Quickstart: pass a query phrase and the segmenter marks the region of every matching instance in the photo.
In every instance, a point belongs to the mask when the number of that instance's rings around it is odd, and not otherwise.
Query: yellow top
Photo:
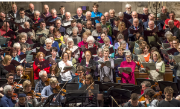
[[[63,36],[59,37],[61,38],[54,38],[55,41],[59,39],[64,43],[65,43],[63,40]],[[61,43],[59,43],[59,48],[61,45]]]

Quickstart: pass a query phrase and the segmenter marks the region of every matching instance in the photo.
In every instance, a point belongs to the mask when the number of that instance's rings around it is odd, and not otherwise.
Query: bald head
[[[57,12],[55,8],[53,8],[52,10],[51,8],[51,13],[52,17],[57,17]]]
[[[81,8],[77,8],[77,15],[80,17],[82,14],[82,9]]]
[[[133,10],[132,15],[133,20],[134,18],[138,18],[138,15],[136,11],[134,11]]]
[[[14,4],[12,6],[12,10],[15,14],[17,11],[17,6],[18,5]]]
[[[4,21],[5,19],[5,13],[1,12],[0,15],[0,19]]]
[[[154,28],[154,21],[149,21],[148,24],[149,27],[152,31]]]
[[[49,9],[48,5],[45,4],[44,7],[44,11],[45,13],[49,13]]]
[[[71,13],[70,12],[66,12],[65,15],[67,21],[68,19],[68,22],[71,18]]]
[[[91,18],[91,13],[92,12],[88,11],[86,13],[86,20],[90,20]]]
[[[29,22],[25,22],[24,25],[25,29],[29,29],[30,25]]]
[[[29,6],[30,11],[33,12],[34,10],[34,4],[30,3]]]
[[[133,25],[134,27],[138,27],[139,23],[139,20],[136,18],[134,18],[133,21]]]
[[[148,19],[154,21],[155,19],[155,18],[154,14],[150,14],[148,17],[150,18]]]
[[[110,17],[109,13],[107,12],[105,12],[104,15],[106,19],[106,21],[109,21]]]

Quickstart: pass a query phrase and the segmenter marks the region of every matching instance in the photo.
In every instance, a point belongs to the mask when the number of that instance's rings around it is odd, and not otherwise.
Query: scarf
[[[41,18],[35,19],[34,17],[35,23],[39,23],[38,22],[40,19]]]

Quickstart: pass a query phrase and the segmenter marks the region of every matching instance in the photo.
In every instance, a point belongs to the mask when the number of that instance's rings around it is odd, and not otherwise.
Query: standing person
[[[95,23],[100,23],[100,19],[103,14],[102,13],[98,11],[99,5],[96,3],[94,3],[93,6],[93,11],[91,13],[91,17],[99,17],[98,20],[95,20]]]

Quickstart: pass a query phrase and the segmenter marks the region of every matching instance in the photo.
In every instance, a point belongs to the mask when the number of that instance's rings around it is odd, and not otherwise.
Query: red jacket
[[[174,20],[174,24],[179,30],[180,22],[178,20]],[[166,19],[165,22],[163,29],[165,29],[165,25],[168,25],[168,21],[171,19]]]
[[[34,76],[34,80],[40,79],[39,78],[39,72],[41,71],[36,65],[34,60],[33,66]],[[49,69],[50,71],[50,66],[44,69],[42,70],[44,70],[48,73],[50,73]],[[44,59],[43,60],[44,62]]]

